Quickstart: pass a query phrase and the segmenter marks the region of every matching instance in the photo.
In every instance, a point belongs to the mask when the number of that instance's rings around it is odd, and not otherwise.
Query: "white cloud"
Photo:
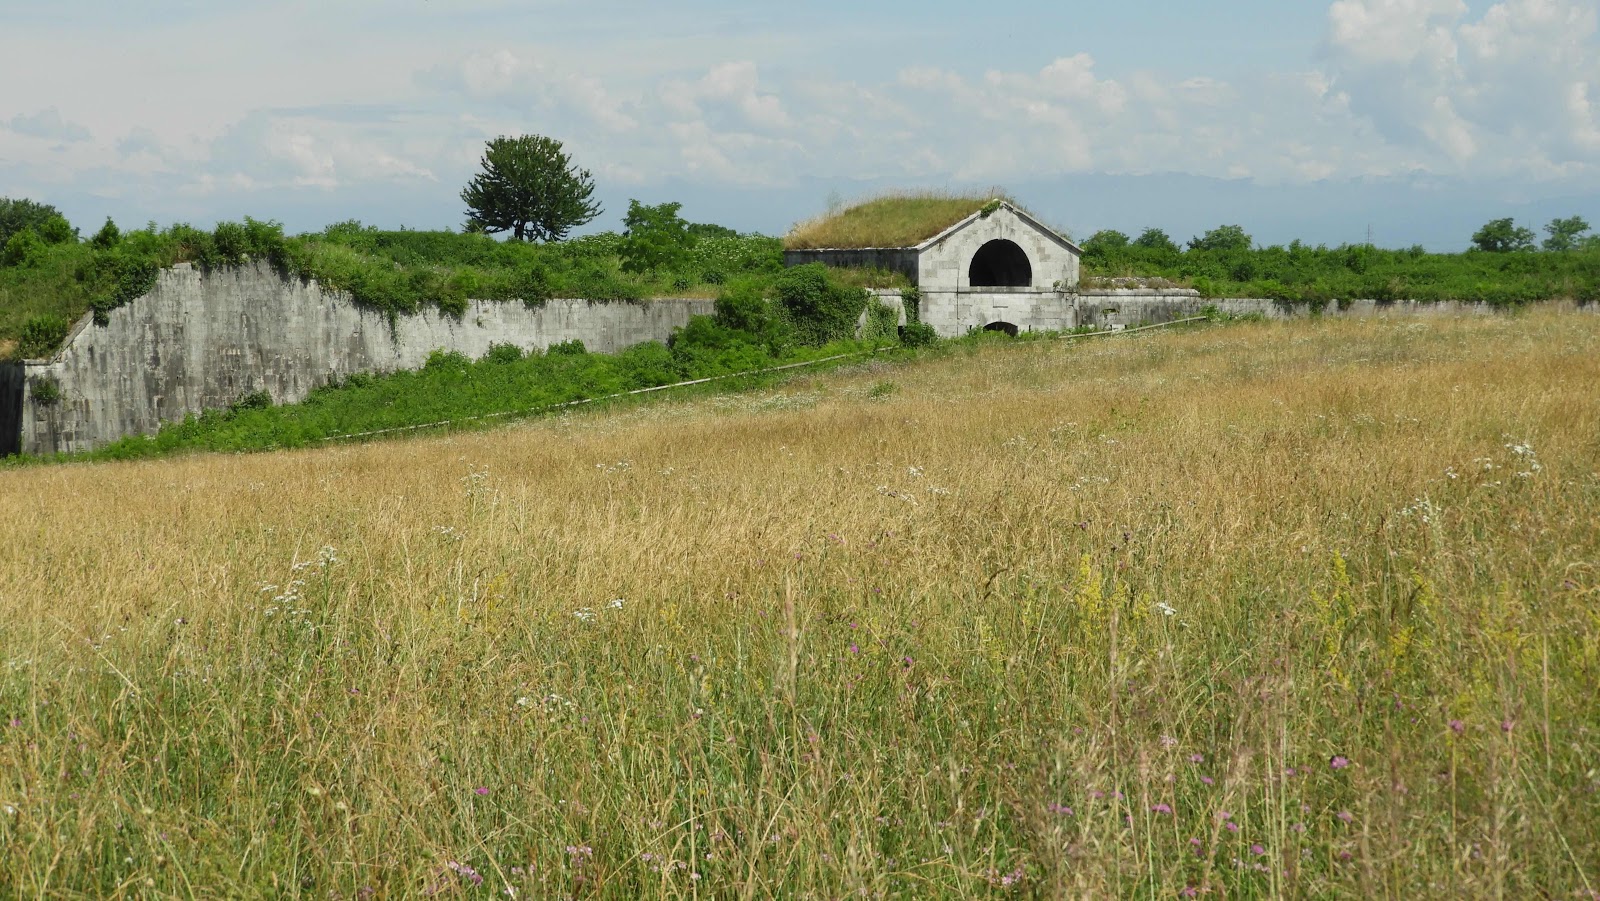
[[[1328,56],[1337,89],[1347,96],[1352,111],[1371,120],[1389,143],[1435,157],[1428,167],[1455,174],[1568,173],[1595,169],[1596,116],[1587,99],[1600,78],[1600,46],[1596,40],[1596,12],[1592,2],[1578,0],[1504,0],[1491,6],[1475,21],[1461,0],[1339,0],[1329,8]]]
[[[4,122],[4,126],[18,134],[47,140],[73,143],[90,140],[92,135],[88,128],[76,123],[66,120],[57,108],[53,106],[31,114],[19,114]]]

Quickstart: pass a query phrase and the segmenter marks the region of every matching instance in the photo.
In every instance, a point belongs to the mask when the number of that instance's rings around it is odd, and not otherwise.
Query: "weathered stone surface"
[[[595,352],[610,352],[650,340],[664,340],[693,315],[714,312],[712,300],[661,300],[638,303],[594,303],[578,300],[552,300],[536,309],[517,302],[473,301],[460,320],[432,309],[390,320],[383,314],[357,306],[346,293],[323,290],[317,283],[285,280],[265,263],[203,274],[187,265],[165,270],[150,293],[112,312],[106,327],[82,321],[54,360],[25,364],[21,396],[8,406],[0,373],[0,427],[12,416],[20,416],[20,449],[30,454],[88,450],[129,434],[148,434],[191,413],[228,406],[247,394],[265,390],[277,404],[302,400],[313,388],[355,373],[421,368],[432,351],[442,349],[480,358],[494,344],[514,344],[528,350],[576,339]],[[48,406],[28,397],[34,378],[53,377],[60,386],[61,400]]]

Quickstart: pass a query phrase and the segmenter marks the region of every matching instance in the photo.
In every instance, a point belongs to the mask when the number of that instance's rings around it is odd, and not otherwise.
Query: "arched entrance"
[[[1003,321],[996,321],[985,325],[983,330],[987,332],[996,332],[1003,333],[1011,337],[1017,337],[1019,333],[1019,329],[1017,325]]]
[[[985,244],[977,251],[970,265],[968,282],[971,287],[1028,287],[1032,285],[1032,268],[1026,253],[1019,245],[1007,239],[996,239]]]

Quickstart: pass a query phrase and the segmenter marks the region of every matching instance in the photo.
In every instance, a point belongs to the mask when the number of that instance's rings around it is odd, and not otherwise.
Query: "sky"
[[[814,0],[806,3],[584,0],[141,0],[0,0],[0,195],[53,203],[87,234],[109,216],[122,225],[274,218],[296,233],[351,219],[385,227],[460,228],[465,214],[459,195],[493,136],[532,133],[555,137],[593,177],[605,211],[589,229],[618,229],[630,199],[682,202],[685,217],[775,235],[839,202],[902,188],[1005,188],[1049,222],[1081,239],[1099,229],[1162,228],[1181,240],[1223,223],[1241,224],[1261,243],[1355,243],[1461,249],[1484,221],[1509,215],[1532,227],[1574,213],[1600,225],[1600,3],[1592,0],[1256,0],[986,3]]]

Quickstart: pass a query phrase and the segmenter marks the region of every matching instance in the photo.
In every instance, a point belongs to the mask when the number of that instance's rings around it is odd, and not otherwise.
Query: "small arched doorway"
[[[1031,264],[1025,251],[1014,242],[1004,239],[996,239],[986,243],[976,252],[970,265],[968,282],[971,287],[1028,287],[1032,285],[1032,275]]]
[[[1019,332],[1018,326],[1012,323],[1001,321],[995,321],[984,326],[983,331],[1001,333],[1014,338],[1018,336]]]

